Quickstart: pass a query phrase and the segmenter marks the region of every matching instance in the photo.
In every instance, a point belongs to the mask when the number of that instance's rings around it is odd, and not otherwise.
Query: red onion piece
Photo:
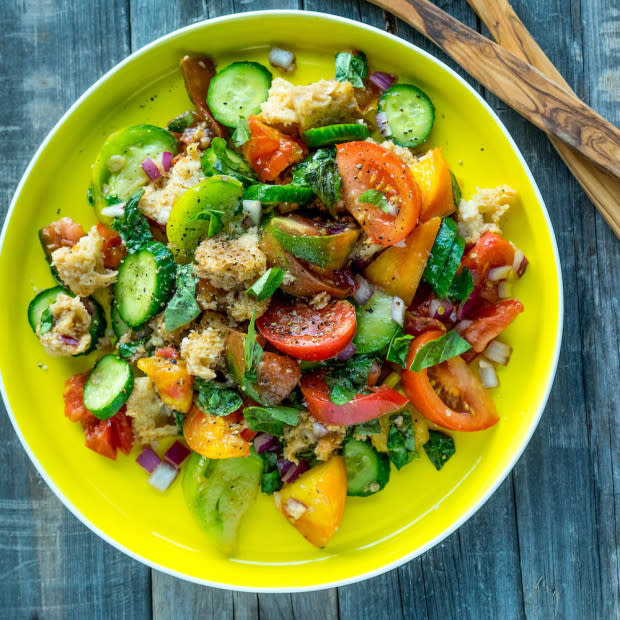
[[[150,475],[147,481],[153,487],[163,492],[168,489],[178,474],[179,469],[167,463],[162,461]]]
[[[494,367],[490,365],[488,366],[481,364],[479,368],[479,374],[481,383],[486,389],[495,388],[499,386],[499,381]]]
[[[62,342],[70,346],[76,346],[79,344],[79,340],[71,336],[68,336],[63,334],[59,334],[58,339]]]
[[[358,287],[353,296],[354,299],[358,305],[363,306],[367,303],[372,296],[374,292],[373,288],[366,279],[361,276],[362,275],[356,274],[355,279]]]
[[[295,521],[297,520],[307,512],[308,508],[305,504],[293,498],[289,498],[285,504],[284,509],[288,516]]]
[[[173,158],[173,154],[172,153],[168,151],[163,151],[162,154],[161,158],[163,170],[167,172],[168,171],[170,170],[171,164]]]
[[[300,459],[298,464],[295,464],[290,461],[285,460],[283,461],[278,461],[278,468],[283,483],[290,483],[297,479],[300,475],[309,469],[309,465],[307,461]],[[280,466],[281,462],[289,464],[283,468],[285,468],[283,472]]]
[[[335,356],[336,359],[340,361],[345,361],[351,358],[356,352],[356,347],[354,343],[350,342],[342,351]]]
[[[296,61],[295,55],[290,51],[275,47],[270,50],[268,59],[271,65],[282,69],[288,72],[294,70]]]
[[[429,309],[431,317],[435,319],[442,320],[450,319],[452,313],[454,308],[453,304],[448,300],[443,300],[433,299],[430,304]]]
[[[141,164],[142,168],[147,175],[151,181],[154,181],[161,177],[161,172],[155,163],[151,158],[146,158]]]
[[[396,76],[384,72],[376,71],[369,76],[369,81],[371,82],[381,90],[384,91],[390,88],[396,80]]]
[[[143,467],[148,473],[152,473],[157,467],[161,462],[161,460],[157,454],[147,445],[141,452],[136,459],[139,465]]]
[[[488,345],[483,354],[486,358],[501,365],[507,365],[513,350],[511,346],[497,340],[493,340]]]
[[[94,309],[91,303],[88,299],[81,299],[82,304],[85,308],[90,316],[93,316],[94,312]]]
[[[474,322],[470,320],[462,320],[455,324],[453,328],[458,334],[462,336],[464,331]]]
[[[519,278],[523,275],[529,263],[528,259],[525,256],[522,251],[517,248],[515,252],[512,268],[514,272],[516,277]]]
[[[386,137],[390,137],[392,135],[392,131],[386,114],[384,112],[380,112],[376,114],[376,122],[378,129],[382,136]]]
[[[497,281],[504,280],[508,278],[512,270],[512,265],[506,265],[504,266],[496,267],[489,270],[488,276],[488,280],[493,281]]]
[[[335,222],[336,223],[330,223],[325,226],[328,235],[333,235],[338,234],[342,232],[347,228],[347,224]]]
[[[322,424],[317,421],[313,422],[313,431],[312,431],[315,438],[320,439],[327,436],[329,432]]]
[[[108,217],[122,217],[124,213],[125,202],[121,202],[123,203],[118,203],[105,207],[101,210],[101,214]]]
[[[278,438],[270,434],[266,433],[259,433],[254,439],[254,447],[257,453],[260,454],[264,452],[274,452],[279,450],[280,446]]]
[[[509,284],[506,280],[501,280],[498,285],[498,297],[501,299],[506,299],[511,297],[511,292]]]
[[[402,327],[404,326],[406,306],[405,302],[398,296],[394,296],[392,302],[391,311],[391,315],[392,319]]]
[[[178,467],[188,457],[191,452],[191,450],[182,443],[177,440],[168,450],[164,455],[164,459],[174,466]]]

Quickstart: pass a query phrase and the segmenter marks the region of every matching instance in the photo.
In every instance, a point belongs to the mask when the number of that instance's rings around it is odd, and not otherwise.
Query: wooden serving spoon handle
[[[571,90],[569,85],[549,59],[523,24],[507,0],[467,0],[484,23],[497,43],[537,68],[548,77],[567,90]],[[549,139],[567,166],[571,171],[590,199],[603,216],[617,236],[620,237],[620,180],[607,174],[593,165],[586,159],[554,136],[550,135]]]
[[[474,31],[446,13],[427,0],[370,0],[375,4],[395,14],[433,41],[465,69],[474,78],[535,125],[566,143],[612,175],[620,178],[620,131],[590,108],[572,93],[564,89],[512,53]]]

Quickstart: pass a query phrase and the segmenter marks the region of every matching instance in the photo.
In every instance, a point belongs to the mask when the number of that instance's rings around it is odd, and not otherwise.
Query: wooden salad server
[[[617,179],[620,175],[620,131],[586,105],[570,90],[545,76],[541,71],[511,52],[466,26],[427,0],[370,0],[375,4],[399,17],[430,39],[455,60],[474,78],[535,125],[579,153],[582,159],[589,160]],[[614,194],[614,188],[610,186],[607,190],[614,200],[606,200],[603,214],[616,233],[620,234],[620,207]],[[497,0],[489,0],[480,4],[489,7],[488,16],[495,15]],[[597,178],[606,178],[604,173]],[[543,65],[545,72],[550,68]],[[575,155],[566,149],[576,160]]]

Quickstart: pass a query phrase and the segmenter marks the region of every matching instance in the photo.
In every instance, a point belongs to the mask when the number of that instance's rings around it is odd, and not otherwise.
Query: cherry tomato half
[[[490,341],[497,337],[524,309],[523,304],[519,301],[515,299],[508,299],[486,307],[476,312],[472,317],[472,323],[463,331],[462,335],[472,346],[473,351],[480,353],[486,348]]]

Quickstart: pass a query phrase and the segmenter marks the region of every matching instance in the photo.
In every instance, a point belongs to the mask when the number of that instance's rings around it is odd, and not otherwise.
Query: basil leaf
[[[293,171],[292,184],[308,187],[314,192],[325,205],[330,208],[341,199],[341,187],[342,183],[336,161],[336,151],[333,147],[319,149],[310,157],[296,166]]]
[[[258,301],[262,301],[272,296],[279,286],[281,285],[285,272],[282,268],[276,266],[271,268],[260,277],[246,292],[255,297]]]
[[[196,119],[194,115],[190,110],[180,115],[175,118],[168,124],[167,129],[176,133],[182,133],[192,125],[193,125]]]
[[[387,446],[390,459],[397,469],[399,470],[418,456],[415,443],[415,430],[410,415],[405,412],[391,418],[391,423],[388,434]],[[400,422],[397,425],[396,421]]]
[[[447,294],[448,298],[452,300],[457,300],[464,303],[469,297],[473,291],[474,286],[473,281],[473,277],[470,270],[465,266],[460,273],[454,277]]]
[[[253,171],[241,156],[234,151],[228,148],[226,141],[222,138],[217,137],[212,140],[210,147],[205,151],[201,157],[201,166],[203,171],[206,176],[220,175],[221,174],[231,176],[242,182],[246,186],[256,182],[256,177]]]
[[[471,344],[460,336],[458,333],[453,330],[444,334],[438,338],[423,345],[417,353],[409,369],[417,373],[421,370],[441,363],[448,359],[459,355],[471,349]]]
[[[262,492],[270,495],[281,489],[282,483],[277,466],[278,455],[274,452],[264,452],[258,456],[263,460],[263,469],[261,481],[261,488]]]
[[[194,273],[192,264],[185,265],[177,265],[176,289],[164,312],[165,331],[170,332],[183,326],[188,324],[200,314],[200,308],[197,303],[195,297],[198,278]]]
[[[256,335],[255,326],[256,312],[254,309],[250,322],[247,335],[245,339],[244,348],[244,353],[245,371],[244,375],[245,379],[252,383],[257,382],[257,370],[263,355],[262,347],[256,342]]]
[[[355,426],[354,435],[362,435],[381,434],[382,430],[381,425],[378,418],[359,424]]]
[[[183,422],[185,418],[185,414],[179,411],[173,409],[173,413],[175,421],[178,431],[178,435],[182,436],[184,435],[183,428]]]
[[[199,408],[206,413],[218,416],[225,416],[241,408],[243,404],[241,397],[235,390],[231,389],[220,383],[213,381],[206,381],[197,376],[194,381],[194,387],[197,391],[196,403]]]
[[[241,146],[250,140],[251,136],[248,120],[245,118],[240,118],[236,128],[232,135],[232,139],[234,143],[237,147]]]
[[[406,365],[406,359],[408,354],[410,342],[414,337],[408,334],[402,334],[402,332],[397,332],[390,342],[386,356],[386,360],[398,364],[405,369]]]
[[[222,219],[224,212],[220,210],[212,209],[206,209],[199,212],[189,218],[189,221],[193,221],[198,219],[203,220],[209,220],[209,224],[206,236],[211,237],[217,234],[223,229],[223,224]]]
[[[462,197],[461,190],[458,182],[453,172],[450,170],[451,183],[452,187],[453,199],[456,207],[458,207]]]
[[[360,88],[364,88],[364,80],[368,73],[368,66],[366,56],[363,52],[358,52],[354,54],[349,52],[338,52],[335,57],[335,79],[341,82],[348,81],[355,87]]]
[[[269,407],[251,406],[244,409],[243,414],[249,429],[258,432],[265,432],[277,436],[282,436],[284,432],[284,425],[296,426],[298,423],[300,410],[295,408],[278,406]]]
[[[51,330],[53,326],[53,316],[49,306],[42,311],[40,316],[39,327],[39,335],[43,335]]]
[[[378,190],[372,189],[367,190],[358,197],[358,202],[370,203],[382,209],[386,213],[390,211],[390,206],[384,193]]]
[[[429,440],[423,447],[429,459],[438,471],[443,467],[443,466],[455,453],[455,443],[453,438],[442,432],[433,430],[429,430]]]
[[[459,268],[465,245],[464,239],[458,235],[457,224],[450,218],[444,218],[432,249],[424,271],[424,279],[430,284],[437,296],[441,299],[445,298]]]
[[[465,243],[464,239],[459,236],[457,236],[453,244],[441,274],[433,288],[440,299],[446,296],[459,268],[464,251]]]
[[[372,356],[360,355],[351,357],[348,361],[334,367],[329,373],[323,377],[330,391],[329,397],[331,402],[337,405],[342,405],[354,399],[357,395],[361,393],[367,384],[368,376],[373,365],[374,359]]]
[[[137,351],[137,349],[145,344],[145,338],[135,341],[121,344],[118,348],[118,353],[120,358],[126,359],[132,357]]]
[[[140,189],[131,196],[125,203],[123,215],[115,219],[111,227],[118,232],[122,239],[125,246],[130,254],[136,253],[145,245],[154,239],[147,220],[138,207],[139,202],[145,190]]]

